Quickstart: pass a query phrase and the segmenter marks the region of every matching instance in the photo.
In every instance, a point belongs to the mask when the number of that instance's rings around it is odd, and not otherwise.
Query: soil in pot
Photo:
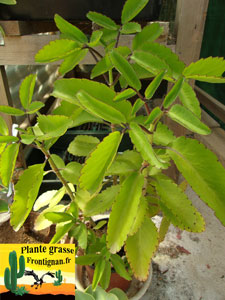
[[[33,230],[34,224],[34,222],[38,214],[34,212],[31,212],[24,224],[19,231],[15,232],[10,224],[10,221],[5,222],[0,225],[0,243],[3,244],[19,244],[26,243],[30,244],[43,243],[49,243],[54,233],[52,229],[53,228],[47,228],[43,230],[37,232]]]

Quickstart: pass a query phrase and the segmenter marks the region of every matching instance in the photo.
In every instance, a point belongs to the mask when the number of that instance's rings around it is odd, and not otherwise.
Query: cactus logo
[[[18,300],[18,295],[30,299],[38,295],[45,298],[54,296],[54,298],[65,296],[68,299],[74,299],[75,293],[75,249],[74,245],[66,244],[59,245],[39,244],[0,244],[0,300],[16,297]]]

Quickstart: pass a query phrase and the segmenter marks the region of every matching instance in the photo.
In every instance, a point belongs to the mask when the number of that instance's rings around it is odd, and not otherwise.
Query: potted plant
[[[54,16],[56,24],[61,33],[60,39],[51,42],[39,51],[35,58],[37,62],[44,63],[63,60],[58,71],[63,75],[75,67],[89,53],[95,58],[96,64],[92,70],[90,79],[60,79],[55,82],[52,95],[62,100],[60,106],[53,111],[51,115],[43,115],[38,111],[44,104],[31,100],[35,82],[35,75],[30,75],[24,79],[20,89],[20,100],[24,110],[0,105],[0,112],[12,115],[37,114],[37,122],[24,130],[18,127],[19,135],[15,137],[10,135],[4,120],[0,118],[1,165],[0,170],[2,185],[7,187],[11,180],[20,144],[25,144],[39,149],[45,156],[43,163],[33,165],[24,171],[14,189],[14,200],[10,208],[12,226],[16,231],[21,227],[32,209],[37,210],[45,208],[36,221],[36,229],[41,229],[52,224],[56,224],[56,232],[50,243],[58,243],[66,234],[74,239],[81,255],[77,260],[78,264],[95,265],[92,289],[96,289],[99,283],[106,289],[110,283],[111,263],[119,274],[130,279],[131,273],[142,282],[148,278],[151,259],[159,244],[163,239],[170,224],[191,232],[202,232],[205,228],[204,219],[184,193],[184,189],[165,174],[172,160],[182,175],[204,202],[214,210],[216,217],[225,225],[225,170],[214,154],[193,138],[175,137],[173,133],[161,120],[166,116],[194,133],[205,135],[210,134],[210,130],[201,120],[201,111],[199,102],[189,82],[193,79],[213,83],[224,83],[225,62],[223,58],[213,57],[202,59],[187,66],[170,49],[155,42],[162,32],[162,28],[157,24],[148,25],[142,29],[139,24],[132,20],[148,2],[148,0],[127,0],[123,7],[120,26],[111,19],[97,12],[88,12],[87,17],[98,25],[99,29],[94,31],[89,38],[81,31],[58,15]],[[86,157],[83,164],[73,161],[66,165],[59,156],[51,154],[51,147],[68,129],[87,122],[98,122],[106,124],[111,132],[101,141],[91,136],[78,136],[70,143],[68,151],[74,155]],[[50,172],[54,172],[63,185],[60,189],[48,191],[37,198],[39,189],[44,176]],[[173,84],[160,105],[152,109],[151,100],[163,79]],[[117,152],[123,135],[128,132],[134,148],[121,153]],[[92,216],[109,212],[108,227],[99,234],[99,230],[105,225],[105,221],[96,224]],[[118,46],[123,34],[134,34],[131,48]],[[163,215],[159,230],[155,225],[151,218],[159,212]],[[66,193],[70,199],[68,204],[58,204]],[[142,85],[142,78],[152,78],[145,90]],[[123,246],[125,250],[125,260],[117,255]],[[104,76],[105,84],[95,81],[96,76]],[[46,171],[47,161],[52,169]],[[140,114],[142,107],[146,112]],[[105,50],[100,52],[99,47]],[[174,101],[179,97],[179,102]]]

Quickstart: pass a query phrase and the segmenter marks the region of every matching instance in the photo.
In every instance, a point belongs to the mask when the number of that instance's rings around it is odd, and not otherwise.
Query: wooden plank
[[[196,86],[195,87],[195,91],[198,99],[202,105],[203,105],[211,112],[222,121],[225,123],[225,106],[213,97],[204,91],[200,88]]]
[[[187,65],[194,61],[198,60],[200,53],[204,29],[208,6],[209,0],[178,0],[177,9],[176,21],[176,25],[178,29],[177,35],[176,52],[180,57]]]
[[[7,79],[5,71],[5,68],[2,66],[0,66],[0,105],[12,105],[11,97],[10,94]],[[12,122],[12,117],[8,115],[0,113],[1,115],[5,120],[8,126],[10,132],[11,134]]]
[[[56,39],[59,36],[53,35],[27,35],[23,36],[12,36],[4,38],[4,46],[0,46],[0,65],[34,65],[35,63],[34,59],[35,55],[43,46],[47,44],[51,41]]]
[[[0,21],[0,25],[3,29],[6,36],[17,36],[21,35],[30,34],[31,32],[31,28],[28,23],[29,22],[19,21]]]

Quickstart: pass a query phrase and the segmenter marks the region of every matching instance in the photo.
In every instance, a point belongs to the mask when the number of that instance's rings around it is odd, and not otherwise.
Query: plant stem
[[[114,89],[113,80],[113,76],[112,69],[110,69],[109,72],[109,86],[113,89]]]
[[[118,47],[120,35],[120,30],[118,33],[116,42],[115,47],[116,49]]]
[[[147,103],[146,102],[146,98],[143,96],[142,96],[140,92],[134,89],[139,98],[144,101],[144,105],[147,113],[149,115],[151,112],[149,107]]]
[[[51,156],[48,150],[47,150],[38,142],[36,142],[38,147],[42,152],[48,160],[50,165],[52,169],[55,173],[58,178],[65,187],[68,194],[72,202],[73,200],[74,202],[74,197],[73,193],[68,184],[61,174],[59,170],[51,157]]]

